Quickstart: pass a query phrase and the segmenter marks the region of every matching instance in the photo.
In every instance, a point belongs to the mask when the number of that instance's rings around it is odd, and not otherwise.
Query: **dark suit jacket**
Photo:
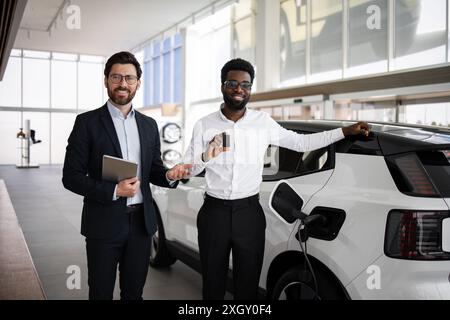
[[[90,238],[112,238],[126,231],[127,220],[126,207],[126,198],[120,198],[116,201],[112,200],[116,183],[102,180],[102,159],[104,154],[122,158],[121,149],[112,119],[106,104],[103,107],[78,115],[68,141],[65,158],[62,181],[65,188],[84,197],[81,226],[81,234]],[[165,176],[167,170],[163,165],[161,158],[159,132],[155,120],[136,111],[135,116],[139,133],[141,152],[141,183],[140,187],[142,192],[144,205],[145,223],[148,234],[153,234],[156,230],[156,222],[155,211],[149,183],[164,187],[170,187]]]

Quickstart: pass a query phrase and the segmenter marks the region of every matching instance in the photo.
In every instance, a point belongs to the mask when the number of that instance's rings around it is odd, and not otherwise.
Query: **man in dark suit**
[[[84,197],[81,226],[81,234],[86,237],[89,295],[89,299],[112,299],[117,269],[119,265],[120,279],[121,299],[141,299],[147,275],[151,244],[151,238],[157,227],[154,207],[149,183],[164,187],[175,188],[179,179],[184,178],[191,166],[187,165],[178,165],[168,171],[164,166],[161,159],[159,133],[156,121],[134,110],[131,102],[140,85],[141,69],[135,57],[130,52],[119,52],[110,57],[105,65],[104,82],[108,91],[109,101],[101,108],[78,115],[67,145],[62,181],[65,188]],[[129,160],[138,163],[137,177],[123,180],[118,183],[102,180],[102,159],[105,154]]]

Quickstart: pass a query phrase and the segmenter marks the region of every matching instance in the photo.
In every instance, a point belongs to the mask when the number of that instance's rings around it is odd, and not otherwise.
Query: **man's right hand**
[[[207,162],[211,159],[216,157],[221,153],[230,149],[228,148],[224,148],[222,147],[223,141],[222,133],[218,133],[220,134],[215,135],[213,139],[209,142],[207,150],[202,154],[202,161]]]
[[[125,179],[119,182],[117,186],[116,195],[118,197],[132,197],[136,195],[140,187],[140,182],[137,177],[133,177],[135,178]]]

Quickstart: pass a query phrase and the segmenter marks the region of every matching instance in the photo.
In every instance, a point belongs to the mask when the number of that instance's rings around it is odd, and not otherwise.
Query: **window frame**
[[[335,143],[330,145],[323,148],[317,149],[318,150],[326,150],[328,153],[328,157],[325,163],[321,169],[298,173],[298,168],[299,162],[301,158],[298,160],[295,171],[289,174],[284,171],[282,175],[278,173],[274,175],[262,175],[263,182],[272,182],[286,179],[290,179],[315,173],[325,171],[331,170],[335,168]],[[311,134],[316,132],[305,131],[301,130],[292,130],[295,132],[301,134]],[[284,147],[277,146],[279,149]],[[312,152],[316,151],[316,150],[312,151]],[[292,151],[295,152],[297,151]],[[301,152],[296,152],[299,153]]]

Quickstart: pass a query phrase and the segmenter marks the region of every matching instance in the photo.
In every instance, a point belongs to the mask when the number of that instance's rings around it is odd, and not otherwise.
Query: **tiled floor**
[[[42,166],[38,169],[18,169],[14,166],[0,166],[0,179],[4,180],[36,268],[48,299],[87,299],[88,295],[86,258],[84,237],[79,234],[81,214],[82,197],[72,193],[64,188],[61,182],[62,166]],[[144,292],[143,299],[201,299],[201,279],[200,275],[182,263],[176,262],[171,268],[162,270],[150,268]],[[81,288],[68,290],[67,283],[71,274],[66,273],[68,267],[74,265],[81,269]],[[119,298],[118,282],[116,280],[115,299]]]
[[[33,263],[15,212],[5,185],[4,181],[0,178],[0,300],[25,299],[41,300],[46,298]]]

